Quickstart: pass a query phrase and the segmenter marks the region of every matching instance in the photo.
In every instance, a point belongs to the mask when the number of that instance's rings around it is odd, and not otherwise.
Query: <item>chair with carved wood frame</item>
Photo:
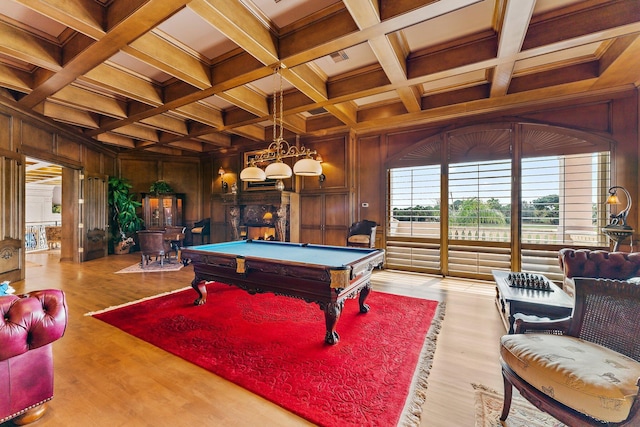
[[[575,307],[571,317],[554,321],[516,317],[515,334],[502,336],[500,349],[502,370],[504,382],[504,403],[501,420],[506,420],[511,403],[513,385],[525,399],[569,426],[640,426],[640,346],[637,341],[640,336],[640,285],[631,281],[576,277],[575,282]]]

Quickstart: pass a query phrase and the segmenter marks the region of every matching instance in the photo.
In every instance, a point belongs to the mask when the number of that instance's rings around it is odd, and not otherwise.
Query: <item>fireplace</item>
[[[246,229],[244,238],[254,240],[276,240],[276,228],[268,226],[247,226]],[[244,231],[241,228],[241,237]]]
[[[262,191],[258,192],[251,192],[224,197],[227,207],[227,216],[231,231],[232,240],[250,239],[263,240],[291,241],[290,218],[290,202],[292,193],[282,192]]]

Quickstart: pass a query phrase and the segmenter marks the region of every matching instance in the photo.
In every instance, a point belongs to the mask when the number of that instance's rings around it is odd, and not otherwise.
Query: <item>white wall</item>
[[[60,226],[62,218],[60,213],[53,213],[52,210],[55,188],[55,186],[47,185],[29,184],[26,188],[26,206],[25,215],[27,224],[34,223],[56,223]]]

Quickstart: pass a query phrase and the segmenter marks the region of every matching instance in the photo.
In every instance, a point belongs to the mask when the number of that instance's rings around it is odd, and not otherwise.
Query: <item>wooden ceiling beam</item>
[[[201,153],[205,152],[204,145],[202,142],[191,140],[182,140],[173,142],[167,144],[168,146],[191,152]]]
[[[89,112],[81,109],[70,107],[50,101],[45,101],[37,106],[36,110],[45,116],[56,120],[57,121],[89,129],[94,129],[98,127],[99,123],[94,113]]]
[[[566,40],[579,39],[586,36],[595,35],[621,27],[636,24],[640,15],[640,3],[636,0],[613,0],[597,2],[583,2],[590,7],[585,7],[581,4],[560,11],[554,11],[538,16],[532,20],[522,47],[524,51],[541,47],[565,42]]]
[[[338,119],[348,126],[355,126],[357,123],[357,107],[352,101],[346,101],[348,102],[337,103],[325,106],[324,108]]]
[[[227,134],[221,133],[210,127],[199,123],[190,123],[188,135],[185,135],[190,139],[196,139],[206,143],[222,147],[231,147],[231,137]],[[161,141],[168,144],[185,139],[185,136],[174,135],[166,133],[161,136]]]
[[[95,139],[103,143],[120,147],[125,148],[132,149],[136,147],[134,140],[132,138],[128,138],[123,136],[110,133],[104,133],[96,136],[95,135]]]
[[[342,0],[345,6],[358,26],[358,27],[362,29],[376,25],[381,23],[379,3],[377,0]]]
[[[0,40],[3,40],[0,44],[0,53],[27,63],[53,71],[60,71],[62,62],[62,49],[52,43],[48,42],[41,38],[29,34],[3,22],[0,22]]]
[[[160,139],[157,131],[153,129],[148,127],[135,124],[130,124],[113,130],[112,133],[125,136],[130,137],[134,139],[151,141],[156,143],[160,141]]]
[[[119,101],[112,97],[108,97],[91,91],[86,90],[76,86],[69,85],[56,92],[50,99],[73,107],[80,108],[100,114],[119,119],[127,117],[127,104],[123,101]]]
[[[199,89],[205,89],[211,87],[211,71],[208,65],[201,60],[186,52],[165,39],[157,29],[144,35],[133,41],[128,46],[123,46],[122,51],[158,69]]]
[[[33,86],[33,74],[11,67],[0,64],[0,86],[24,93],[29,93]]]
[[[405,84],[407,79],[406,68],[406,58],[409,50],[401,36],[401,32],[395,32],[387,35],[385,34],[369,39],[369,44],[382,68],[391,82],[398,85]],[[361,30],[380,23],[380,12],[378,2],[373,0],[366,1],[366,2],[354,0],[344,0],[345,5]],[[397,92],[407,111],[420,111],[420,91],[414,87],[401,87]]]
[[[72,1],[64,0],[13,0],[35,11],[79,32],[97,40],[103,37],[106,33],[103,27],[106,17],[106,10],[100,3],[93,0],[76,0]]]
[[[80,81],[86,81],[101,87],[112,93],[116,93],[126,98],[131,98],[148,105],[155,106],[161,105],[163,101],[161,89],[150,82],[126,72],[120,70],[109,64],[101,64],[88,72],[79,78]]]
[[[59,71],[37,87],[29,94],[21,99],[18,103],[25,108],[31,108],[70,84],[83,74],[89,71],[108,59],[121,48],[149,31],[164,19],[174,13],[186,4],[189,0],[146,0],[133,12],[113,26],[105,36],[91,45],[87,49],[70,60]],[[110,24],[118,14],[117,10],[112,12],[112,8],[116,9],[125,2],[119,0],[110,6],[107,19]],[[126,0],[130,6],[138,2],[131,0]]]
[[[215,108],[206,105],[200,102],[196,102],[182,106],[173,111],[187,118],[204,124],[216,128],[224,126],[222,112]]]
[[[604,54],[601,60],[601,73],[599,77],[592,87],[593,90],[603,89],[607,87],[616,86],[621,86],[627,84],[634,84],[637,88],[640,84],[640,36],[636,35],[631,35],[615,41]],[[637,67],[631,67],[628,65],[635,63]]]
[[[197,136],[197,139],[204,141],[209,144],[212,144],[216,146],[225,147],[231,147],[231,138],[229,135],[217,132],[213,133],[207,134],[201,134]]]
[[[244,126],[235,127],[229,130],[229,132],[256,141],[266,141],[267,139],[265,131],[262,127],[255,125],[248,125]]]
[[[152,145],[154,146],[146,147],[141,147],[139,148],[144,148],[144,152],[145,151],[166,155],[169,156],[180,156],[183,154],[182,150],[174,148],[167,146],[162,146]]]
[[[508,94],[529,91],[546,87],[550,87],[583,80],[597,79],[599,75],[599,64],[597,60],[568,66],[561,69],[551,69],[537,73],[529,74],[513,78],[508,93]]]
[[[188,127],[185,120],[180,119],[163,114],[164,115],[158,115],[141,120],[140,123],[151,127],[155,129],[160,130],[171,133],[177,135],[184,136],[188,134]]]
[[[228,38],[265,65],[279,64],[280,59],[278,51],[276,38],[267,27],[238,0],[195,0],[188,4],[190,8],[196,12]]]
[[[499,22],[495,24],[498,28],[498,47],[497,56],[499,63],[492,71],[491,97],[503,96],[507,93],[516,61],[516,55],[520,52],[533,13],[536,0],[506,0],[502,10],[495,11],[495,15],[499,17]],[[496,2],[497,8],[502,2]]]
[[[217,94],[217,96],[251,113],[257,116],[269,116],[270,112],[267,98],[253,90],[245,86],[240,86]]]
[[[310,66],[305,64],[283,70],[283,76],[302,93],[315,102],[322,102],[328,100],[326,81],[319,73]]]

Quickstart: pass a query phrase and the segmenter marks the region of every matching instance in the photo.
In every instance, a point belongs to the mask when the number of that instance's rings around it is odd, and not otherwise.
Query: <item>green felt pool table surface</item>
[[[205,252],[225,254],[236,256],[261,258],[296,263],[321,265],[336,268],[348,265],[379,250],[336,246],[329,246],[284,242],[257,240],[243,240],[196,246],[187,248],[194,250]]]

